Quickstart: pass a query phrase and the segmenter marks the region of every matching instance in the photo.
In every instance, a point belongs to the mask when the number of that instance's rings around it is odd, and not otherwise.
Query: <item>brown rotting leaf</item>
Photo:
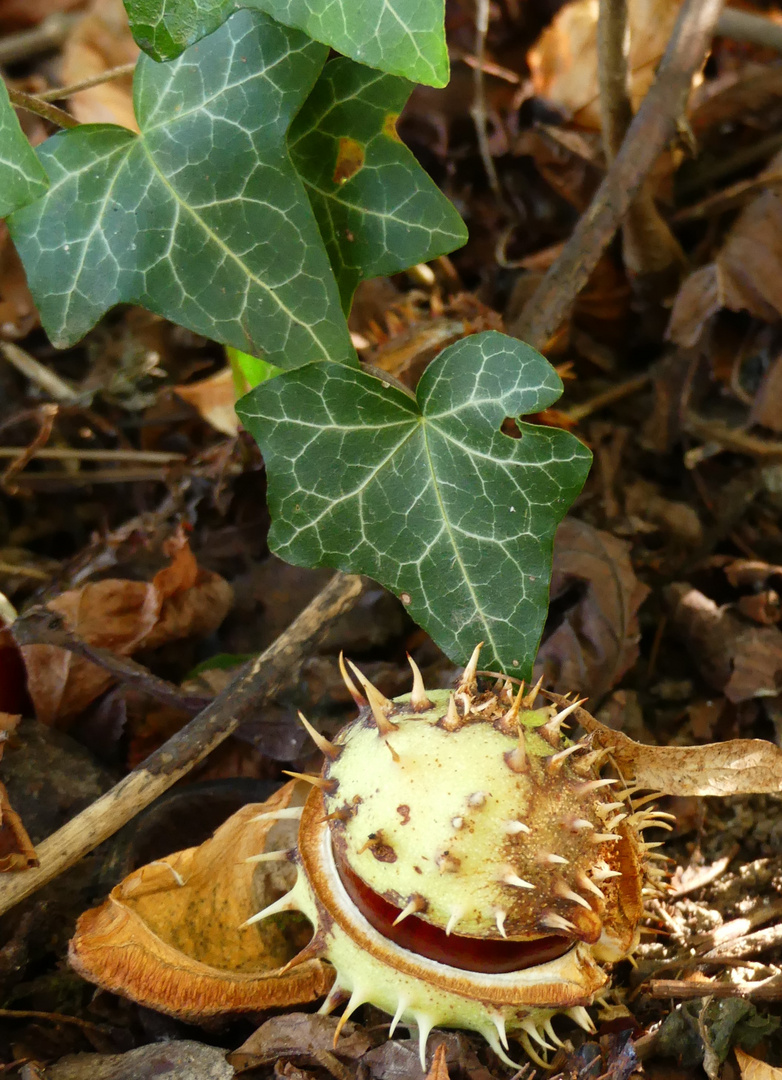
[[[218,627],[232,604],[233,591],[219,574],[199,568],[183,532],[178,532],[163,548],[172,560],[149,583],[119,579],[108,579],[67,591],[48,603],[47,607],[64,617],[69,628],[91,645],[108,649],[122,656],[190,636],[204,636]],[[25,645],[21,650],[27,669],[29,690],[39,721],[64,727],[113,683],[112,674],[72,652],[48,645]]]

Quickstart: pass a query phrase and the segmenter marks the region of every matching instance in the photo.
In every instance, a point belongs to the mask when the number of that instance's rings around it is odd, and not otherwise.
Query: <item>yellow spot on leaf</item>
[[[399,118],[399,114],[388,113],[385,117],[383,127],[384,134],[398,142],[402,142],[396,129],[396,125]]]
[[[339,141],[339,145],[333,177],[334,183],[343,184],[353,177],[362,167],[364,163],[364,148],[354,139],[347,137],[342,137]]]

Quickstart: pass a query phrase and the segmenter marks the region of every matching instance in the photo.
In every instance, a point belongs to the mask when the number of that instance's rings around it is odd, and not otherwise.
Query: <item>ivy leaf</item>
[[[291,156],[306,186],[339,284],[344,309],[348,311],[356,287],[362,278],[392,274],[455,249],[467,241],[467,231],[456,209],[434,184],[396,134],[395,123],[413,88],[408,81],[339,58],[327,64],[313,91],[291,127],[289,142]]]
[[[0,78],[0,217],[4,217],[40,196],[48,187],[48,178],[37,157],[21,128],[4,82]]]
[[[522,438],[516,439],[500,431],[503,419],[541,410],[561,396],[562,384],[554,369],[532,347],[493,331],[469,337],[443,351],[422,375],[415,398],[359,370],[333,364],[308,365],[259,386],[239,403],[238,414],[262,447],[268,474],[268,500],[273,522],[269,542],[279,556],[299,566],[329,566],[374,577],[401,598],[412,616],[454,660],[465,662],[477,641],[485,641],[484,663],[529,678],[546,614],[554,530],[585,481],[591,457],[585,446],[567,431],[518,423]]]
[[[248,8],[265,12],[284,24],[301,30],[310,37],[363,64],[435,86],[447,85],[449,72],[444,29],[444,0],[278,0],[174,0],[125,0],[132,30],[139,45],[157,60],[173,59],[185,48],[214,30],[237,9]]]
[[[287,152],[287,128],[317,79],[326,57],[326,48],[260,14],[240,11],[208,39],[171,64],[160,65],[142,56],[134,83],[135,108],[141,135],[109,125],[87,125],[53,136],[39,151],[52,185],[44,197],[13,215],[9,223],[46,331],[57,346],[73,345],[114,303],[136,302],[201,334],[252,353],[262,352],[272,362],[284,368],[323,358],[356,363],[334,279],[307,195]]]

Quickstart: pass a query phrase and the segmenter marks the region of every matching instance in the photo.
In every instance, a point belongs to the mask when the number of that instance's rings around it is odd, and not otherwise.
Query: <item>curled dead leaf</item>
[[[151,648],[189,636],[206,636],[218,627],[230,608],[233,598],[232,588],[220,575],[199,568],[183,533],[179,532],[168,541],[164,550],[172,562],[156,574],[152,582],[108,579],[66,591],[48,603],[47,607],[63,616],[68,627],[90,645],[108,649],[122,656],[128,656],[143,648]],[[27,672],[29,690],[39,721],[51,725],[65,726],[112,684],[114,678],[108,672],[74,653],[49,645],[28,645],[21,648]]]
[[[742,794],[774,793],[782,791],[782,749],[767,741],[758,739],[739,739],[702,746],[653,746],[637,743],[621,732],[608,728],[582,709],[576,709],[574,718],[591,736],[595,746],[611,749],[611,758],[623,777],[634,782],[639,788],[656,790],[664,794],[682,796],[724,796]],[[569,704],[568,700],[558,695],[550,695],[562,708]]]
[[[536,659],[534,679],[544,676],[544,684],[562,693],[576,687],[592,699],[599,698],[614,686],[638,657],[639,630],[637,611],[650,590],[636,578],[630,559],[628,544],[579,520],[568,518],[558,528],[555,539],[551,592],[552,606],[544,638]]]
[[[295,785],[291,781],[262,804],[251,804],[238,811],[201,846],[181,851],[136,870],[113,890],[104,904],[81,915],[70,945],[69,960],[78,973],[108,990],[184,1020],[195,1021],[218,1015],[259,1011],[266,1008],[308,1002],[326,993],[334,979],[331,968],[317,960],[307,960],[281,975],[280,971],[311,935],[308,923],[303,941],[294,940],[302,926],[286,916],[266,920],[258,927],[240,928],[251,915],[287,890],[268,865],[248,863],[246,858],[264,851],[270,834],[274,833],[273,847],[285,846],[279,830],[295,828],[295,822],[257,821],[258,813],[290,805]]]
[[[694,271],[684,282],[675,300],[667,333],[668,337],[681,346],[690,347],[697,342],[707,322],[723,308],[733,311],[745,311],[769,323],[775,323],[782,312],[782,292],[778,270],[782,249],[782,194],[777,187],[770,186],[752,200],[739,215],[714,261]],[[761,176],[777,177],[782,168],[782,152],[771,159]]]
[[[225,367],[212,375],[189,384],[175,386],[174,391],[179,397],[195,408],[202,418],[216,430],[228,436],[236,436],[239,429],[239,422],[235,411],[236,391],[233,372],[230,367]]]
[[[775,625],[760,625],[736,614],[730,608],[719,606],[707,596],[687,583],[672,583],[666,590],[671,629],[686,646],[705,679],[714,687],[722,691],[730,701],[736,703],[759,697],[776,697],[780,689],[778,674],[782,668],[782,631]]]
[[[782,1080],[782,1069],[770,1066],[764,1062],[750,1056],[739,1048],[735,1046],[734,1050],[739,1067],[742,1080]]]
[[[139,50],[130,32],[126,13],[120,0],[93,0],[84,16],[76,22],[63,47],[61,77],[65,85],[73,84],[136,60]],[[128,74],[75,94],[71,98],[69,104],[74,116],[82,123],[113,123],[138,131],[132,100],[132,75]]]
[[[564,5],[537,41],[528,55],[535,93],[558,106],[582,126],[600,129],[600,116],[597,71],[597,25],[598,5],[592,0],[576,0]],[[628,11],[630,93],[635,110],[654,80],[657,64],[665,49],[680,8],[680,0],[629,0]]]
[[[283,1015],[270,1018],[257,1028],[243,1044],[227,1057],[238,1074],[265,1065],[273,1065],[282,1059],[293,1060],[306,1066],[316,1067],[322,1063],[322,1053],[332,1054],[336,1049],[339,1059],[358,1060],[370,1049],[372,1044],[364,1029],[349,1021],[341,1027],[338,1041],[335,1048],[334,1038],[339,1021],[336,1017],[305,1013],[288,1012]]]

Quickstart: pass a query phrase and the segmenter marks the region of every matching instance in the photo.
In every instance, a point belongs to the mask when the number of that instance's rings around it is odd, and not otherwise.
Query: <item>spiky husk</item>
[[[658,821],[647,811],[635,812],[629,789],[621,777],[599,775],[605,756],[592,750],[588,739],[573,743],[563,735],[564,722],[576,706],[534,708],[535,696],[516,693],[508,682],[480,694],[475,679],[477,651],[457,691],[426,691],[414,666],[414,692],[389,702],[353,667],[367,704],[326,748],[326,759],[303,811],[295,860],[299,872],[294,890],[264,913],[296,909],[305,913],[316,930],[305,955],[325,957],[336,967],[336,982],[323,1011],[347,1001],[345,1018],[362,1003],[371,1002],[402,1022],[418,1028],[423,1055],[429,1030],[435,1025],[478,1030],[506,1063],[507,1033],[519,1038],[534,1059],[557,1038],[550,1019],[563,1011],[589,1030],[592,1024],[584,1008],[609,981],[602,964],[630,955],[638,940],[646,859],[641,829]],[[511,970],[482,963],[481,951],[497,956],[518,946],[518,955],[531,957]],[[354,698],[363,698],[342,667]],[[464,955],[479,957],[473,967],[464,961]]]

